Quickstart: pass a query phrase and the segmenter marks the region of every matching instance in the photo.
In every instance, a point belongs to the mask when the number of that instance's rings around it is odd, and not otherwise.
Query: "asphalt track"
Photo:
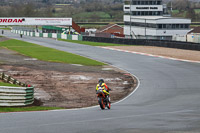
[[[20,39],[18,35],[6,32],[6,36],[26,41],[57,49],[74,53],[105,62],[128,71],[136,76],[140,80],[140,85],[134,93],[126,99],[118,103],[113,105],[111,110],[102,110],[98,107],[83,109],[66,110],[56,111],[32,112],[8,113],[0,113],[0,133],[100,133],[104,132],[115,133],[162,133],[160,132],[170,133],[183,132],[200,133],[200,63],[192,63],[159,58],[123,52],[104,49],[97,47],[76,44],[58,41],[51,39],[47,39],[25,36],[21,39]]]

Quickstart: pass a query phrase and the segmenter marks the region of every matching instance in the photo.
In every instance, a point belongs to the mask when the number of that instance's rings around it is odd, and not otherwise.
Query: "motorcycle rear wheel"
[[[107,107],[109,110],[111,108],[111,104],[112,103],[108,102]]]

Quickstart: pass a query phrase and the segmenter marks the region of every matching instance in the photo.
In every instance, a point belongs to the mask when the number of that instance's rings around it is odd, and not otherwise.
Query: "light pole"
[[[131,29],[131,0],[130,1],[130,14],[129,12],[130,18],[130,34],[132,40]]]
[[[172,8],[172,0],[171,1],[171,13],[173,9]]]
[[[146,24],[146,18],[145,21],[145,39],[147,39],[146,32],[147,25]]]

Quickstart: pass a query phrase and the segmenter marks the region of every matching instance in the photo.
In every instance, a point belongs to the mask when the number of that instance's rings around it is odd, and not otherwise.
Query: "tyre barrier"
[[[0,86],[0,106],[25,106],[33,104],[34,100],[34,87],[12,87],[4,86]]]

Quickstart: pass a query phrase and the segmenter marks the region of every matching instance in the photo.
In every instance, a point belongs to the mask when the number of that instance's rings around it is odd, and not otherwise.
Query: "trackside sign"
[[[1,18],[0,16],[0,25],[64,25],[71,26],[72,24],[72,18],[24,18],[26,17],[20,18]]]

